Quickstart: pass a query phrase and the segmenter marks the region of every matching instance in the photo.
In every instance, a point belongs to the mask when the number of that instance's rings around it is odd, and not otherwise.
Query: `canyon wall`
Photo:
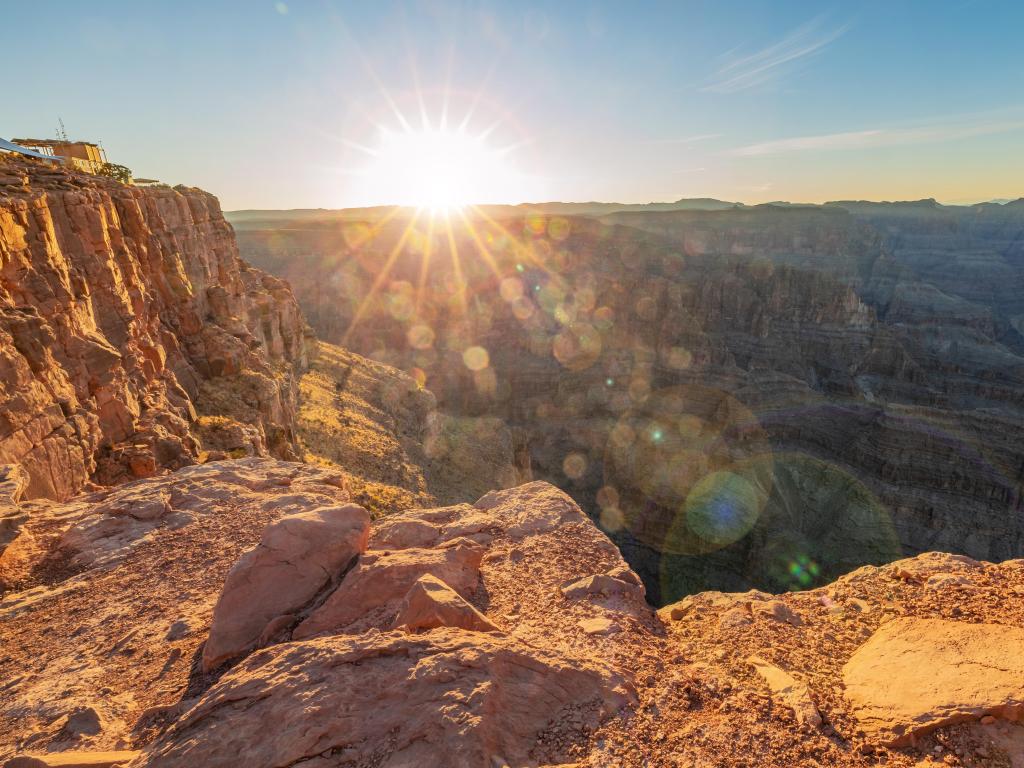
[[[305,325],[288,285],[240,260],[232,231],[213,195],[187,187],[134,187],[33,162],[0,158],[0,381],[0,462],[21,465],[27,475],[26,497],[68,498],[91,481],[107,484],[193,463],[203,451],[203,429],[231,427],[244,435],[242,452],[293,457],[297,375],[306,365]]]

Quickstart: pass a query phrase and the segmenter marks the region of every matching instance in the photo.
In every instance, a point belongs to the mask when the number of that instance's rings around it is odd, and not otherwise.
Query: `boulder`
[[[626,594],[633,594],[642,598],[644,593],[642,585],[632,571],[627,572],[637,581],[628,581],[609,574],[602,574],[594,575],[577,580],[561,587],[560,590],[565,597],[570,600],[583,599],[592,595],[608,596]]]
[[[422,576],[429,574],[439,579],[460,595],[467,596],[475,589],[479,578],[479,569],[485,547],[468,539],[457,538],[436,549],[412,548],[390,552],[367,552],[341,582],[336,590],[293,631],[293,639],[300,640],[328,631],[338,632],[377,609],[394,612],[399,603]]]
[[[283,517],[266,527],[258,546],[243,555],[231,569],[215,608],[212,627],[202,655],[203,670],[209,671],[231,658],[249,651],[256,645],[267,626],[279,616],[292,613],[304,606],[347,567],[365,548],[369,533],[369,515],[361,506],[348,505],[324,507]]]
[[[501,631],[473,606],[441,580],[431,574],[425,574],[418,579],[404,599],[403,604],[394,622],[394,627],[415,631],[445,626],[484,632]]]
[[[546,482],[536,481],[505,490],[492,491],[480,498],[473,506],[488,514],[479,516],[480,521],[492,521],[490,525],[498,525],[508,537],[520,538],[550,531],[568,523],[589,523],[588,518],[566,493]]]
[[[854,654],[843,668],[845,695],[862,730],[873,740],[890,746],[902,746],[935,728],[989,715],[1015,718],[1024,713],[1024,630],[1017,626],[963,623],[941,619],[902,617],[883,625]]]

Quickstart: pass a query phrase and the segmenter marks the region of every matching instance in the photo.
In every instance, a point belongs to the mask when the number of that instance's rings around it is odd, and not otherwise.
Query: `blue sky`
[[[102,140],[111,160],[128,165],[139,175],[204,187],[220,196],[225,208],[334,207],[399,202],[402,180],[370,178],[381,127],[399,131],[401,116],[419,131],[421,106],[435,129],[446,106],[450,126],[470,115],[466,130],[500,149],[510,175],[473,187],[481,202],[518,202],[524,199],[644,201],[706,196],[754,202],[781,199],[812,201],[841,198],[970,200],[1024,196],[1024,2],[869,2],[828,5],[802,2],[541,3],[437,2],[293,2],[51,2],[43,13],[29,3],[4,7],[5,57],[23,83],[0,111],[0,137],[53,135],[58,115],[74,137]]]

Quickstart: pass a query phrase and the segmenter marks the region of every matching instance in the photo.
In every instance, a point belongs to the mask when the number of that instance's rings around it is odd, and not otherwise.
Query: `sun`
[[[387,204],[407,205],[437,213],[451,213],[473,204],[483,203],[516,194],[521,185],[521,175],[509,163],[510,147],[497,148],[489,145],[485,133],[471,133],[463,128],[425,127],[418,129],[395,130],[380,127],[372,146],[365,148],[369,161],[361,176],[368,182],[367,195]]]
[[[439,129],[412,131],[393,131],[385,129],[381,133],[377,157],[377,167],[372,171],[387,179],[400,190],[400,202],[436,212],[447,212],[459,209],[477,200],[488,178],[501,169],[500,153],[488,147],[483,137],[470,135],[464,132]]]

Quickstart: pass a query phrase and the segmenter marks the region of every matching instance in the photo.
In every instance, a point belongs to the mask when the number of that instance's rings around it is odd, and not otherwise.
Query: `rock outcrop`
[[[306,364],[305,324],[287,284],[242,262],[216,197],[193,188],[129,187],[110,180],[4,156],[0,163],[0,378],[7,384],[1,403],[0,462],[21,465],[28,477],[25,497],[69,498],[92,480],[108,484],[194,463],[203,451],[196,420],[214,416],[247,425],[251,434],[244,451],[293,458],[297,376]]]
[[[338,580],[365,549],[369,532],[369,514],[357,505],[324,507],[286,515],[268,526],[264,531],[259,545],[240,559],[228,574],[224,589],[214,609],[213,624],[203,650],[203,671],[210,671],[225,661],[250,650],[260,641],[288,627],[295,619],[293,612],[305,605],[334,580]]]
[[[485,632],[500,631],[484,615],[442,580],[430,574],[426,573],[417,580],[407,593],[393,623],[393,628],[413,631],[426,630],[446,626]]]
[[[942,765],[1007,768],[1024,748],[1019,661],[1024,655],[1024,560],[994,564],[934,553],[855,571],[824,588],[776,595],[764,592],[697,594],[655,612],[615,546],[563,492],[541,481],[487,494],[474,504],[400,511],[371,521],[348,501],[338,471],[261,458],[193,466],[64,502],[34,500],[23,532],[32,536],[18,588],[0,599],[0,680],[0,759],[85,760],[104,753],[128,754],[134,768],[177,765],[456,766],[737,766],[756,757],[757,766]],[[230,654],[215,650],[230,635]]]

